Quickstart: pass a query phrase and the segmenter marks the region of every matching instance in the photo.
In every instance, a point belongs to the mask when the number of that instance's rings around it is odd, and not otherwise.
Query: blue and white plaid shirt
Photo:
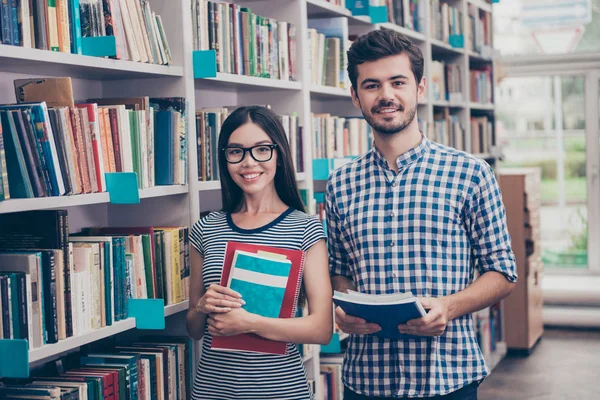
[[[326,202],[329,249],[331,274],[350,277],[359,292],[381,294],[411,291],[415,296],[432,297],[447,296],[467,288],[473,282],[475,267],[481,272],[499,271],[511,282],[517,279],[514,255],[511,248],[500,191],[493,172],[488,164],[470,155],[430,141],[424,136],[420,144],[397,159],[398,173],[393,172],[384,156],[374,147],[366,154],[335,171],[329,179]],[[475,381],[483,379],[489,372],[478,345],[471,315],[465,315],[449,322],[444,334],[438,337],[427,337],[398,340],[381,339],[372,335],[351,335],[343,367],[343,383],[357,393],[375,397],[427,397],[447,394]]]

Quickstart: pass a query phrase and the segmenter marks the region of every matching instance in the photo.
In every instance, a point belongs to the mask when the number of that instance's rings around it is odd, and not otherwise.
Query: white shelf
[[[492,11],[492,4],[489,3],[484,0],[467,0],[469,4],[472,4],[485,11],[489,13],[493,12]]]
[[[109,326],[92,331],[85,334],[71,337],[57,342],[57,343],[45,345],[39,348],[29,351],[29,363],[39,362],[67,352],[98,340],[104,339],[135,328],[135,318],[127,318],[127,319],[116,322]],[[177,304],[171,305],[165,307],[165,317],[188,309],[189,300]]]
[[[296,173],[296,179],[298,182],[302,182],[306,180],[307,176],[306,173],[302,172],[303,173]]]
[[[11,199],[0,202],[0,214],[6,213],[60,208],[78,206],[107,203],[110,201],[108,192],[96,193],[77,195],[19,199]],[[150,188],[139,190],[140,199],[169,196],[172,195],[184,194],[188,192],[188,185],[177,185],[175,186],[157,186]]]
[[[188,193],[188,185],[176,185],[172,186],[156,186],[149,188],[139,190],[141,200],[142,199],[146,198],[163,197],[173,195],[184,194]]]
[[[189,307],[189,300],[185,300],[181,302],[176,304],[170,305],[165,306],[165,317],[184,311],[187,311]]]
[[[466,108],[466,104],[462,103],[452,103],[448,101],[444,100],[435,100],[431,102],[434,107],[440,107],[459,108]]]
[[[470,102],[468,107],[474,110],[486,110],[491,111],[495,110],[495,106],[492,102],[492,104],[484,104],[480,103]]]
[[[233,74],[219,72],[215,78],[202,78],[196,79],[196,89],[210,88],[208,89],[217,88],[223,89],[225,87],[235,88],[241,90],[256,91],[272,90],[274,89],[298,91],[302,89],[302,83],[294,81],[286,81],[278,79],[273,79]]]
[[[388,22],[386,23],[375,24],[379,28],[384,28],[396,31],[401,33],[419,42],[425,42],[427,39],[425,35],[419,32],[397,25],[393,23]]]
[[[81,55],[5,45],[0,45],[0,71],[24,73],[31,73],[58,76],[69,76],[77,78],[94,79],[126,79],[160,77],[183,77],[183,68],[178,66],[167,66]]]
[[[198,184],[198,189],[199,191],[203,191],[220,190],[221,186],[219,181],[199,181]]]
[[[305,363],[306,363],[312,360],[313,359],[313,355],[312,352],[310,354],[303,356],[302,360],[304,364]]]
[[[484,57],[480,54],[476,52],[471,50],[467,50],[467,53],[470,59],[473,60],[483,62],[492,62],[493,60],[494,59]]]
[[[492,371],[494,370],[506,355],[507,351],[507,346],[505,342],[498,342],[496,345],[496,351],[493,353],[491,355],[486,361],[488,368]]]
[[[453,47],[448,43],[443,42],[439,40],[431,38],[432,51],[442,53],[458,55],[466,53],[465,52],[464,48],[457,48]]]
[[[112,325],[81,335],[70,337],[66,339],[58,341],[57,343],[45,345],[39,348],[29,351],[29,361],[30,363],[44,360],[98,340],[112,336],[129,330],[135,328],[135,319],[130,318],[113,323]]]
[[[335,5],[331,3],[324,0],[306,0],[307,6],[307,14],[309,19],[314,18],[328,18],[345,16],[346,17],[351,17],[351,12],[347,8]]]
[[[330,99],[351,98],[350,90],[348,89],[332,87],[325,86],[312,84],[310,87],[311,94],[311,98],[316,99],[321,99],[325,100]]]

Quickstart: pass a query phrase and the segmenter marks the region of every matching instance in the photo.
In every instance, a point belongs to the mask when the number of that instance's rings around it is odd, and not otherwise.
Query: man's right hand
[[[338,306],[335,310],[336,323],[342,332],[350,334],[355,334],[360,335],[371,334],[379,331],[381,328],[378,324],[368,323],[363,319],[359,318],[348,315]]]
[[[196,311],[206,314],[217,313],[224,313],[228,312],[233,308],[241,308],[245,303],[240,294],[226,287],[215,284],[211,284],[204,295],[201,297],[196,306]]]

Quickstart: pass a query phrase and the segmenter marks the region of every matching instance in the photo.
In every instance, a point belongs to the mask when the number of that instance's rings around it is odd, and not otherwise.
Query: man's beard
[[[392,136],[402,131],[412,123],[416,115],[416,106],[410,109],[406,112],[403,106],[394,104],[393,102],[380,103],[380,104],[372,109],[370,114],[367,114],[361,107],[361,111],[365,119],[368,123],[376,132],[386,136]],[[387,107],[397,107],[398,110],[405,113],[405,118],[399,122],[394,124],[392,123],[386,123],[382,124],[375,122],[374,115],[380,109]]]

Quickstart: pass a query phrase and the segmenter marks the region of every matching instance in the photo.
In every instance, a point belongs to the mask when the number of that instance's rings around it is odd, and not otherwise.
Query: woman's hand
[[[235,308],[230,311],[231,312],[210,314],[208,320],[208,331],[214,336],[228,336],[252,332],[255,330],[256,321],[259,316],[248,312],[242,308]]]
[[[226,287],[215,284],[211,284],[204,295],[200,299],[195,307],[197,311],[207,315],[210,314],[227,313],[234,309],[240,309],[245,303],[240,294]]]

